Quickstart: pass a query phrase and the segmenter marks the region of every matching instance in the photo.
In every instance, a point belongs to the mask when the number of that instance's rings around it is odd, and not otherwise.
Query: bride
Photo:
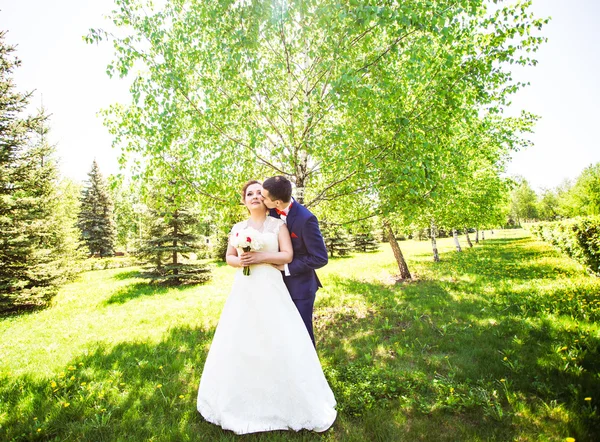
[[[239,267],[232,288],[221,315],[204,367],[199,387],[197,409],[206,420],[238,434],[277,430],[296,430],[306,429],[319,432],[327,430],[336,418],[335,399],[324,375],[312,341],[283,281],[282,273],[274,266],[289,263],[293,255],[290,235],[283,221],[269,216],[261,195],[262,185],[257,181],[249,181],[243,186],[242,201],[250,213],[250,218],[233,226],[230,238],[245,229],[253,229],[262,243],[260,251],[251,253],[261,253],[268,264],[250,265],[250,275],[245,276],[241,268],[239,251],[229,243],[226,262],[233,267]]]

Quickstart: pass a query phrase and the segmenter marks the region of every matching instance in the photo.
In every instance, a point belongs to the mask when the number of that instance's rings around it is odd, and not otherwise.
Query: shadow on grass
[[[0,321],[4,318],[12,317],[29,314],[42,310],[46,309],[49,304],[21,303],[15,303],[8,301],[4,302],[0,302]]]
[[[554,258],[560,256],[557,252],[551,249],[541,251],[531,247],[534,241],[530,238],[518,238],[516,239],[507,239],[487,240],[483,247],[468,249],[461,253],[456,252],[445,254],[441,262],[437,263],[429,262],[424,265],[427,269],[441,275],[452,276],[465,274],[472,275],[480,279],[497,280],[503,278],[517,279],[524,281],[535,279],[555,279],[560,276],[568,276],[576,272],[572,267],[560,266],[543,262],[539,262],[541,258]]]
[[[349,259],[350,259],[354,256],[350,253],[349,254],[341,256],[340,255],[330,256],[329,255],[328,260],[333,261]]]
[[[94,351],[70,361],[57,376],[45,378],[32,376],[10,377],[0,374],[0,440],[85,440],[104,441],[141,440],[266,441],[319,441],[323,435],[306,431],[296,432],[281,431],[238,436],[205,421],[196,409],[196,396],[202,370],[214,331],[191,328],[176,328],[164,340],[156,344],[144,343],[124,343],[113,347],[99,346]]]
[[[141,272],[138,270],[127,270],[115,274],[112,279],[119,280],[123,280],[135,278],[140,278]]]
[[[515,267],[515,275],[525,282],[540,268],[533,253],[523,261],[514,249],[528,244],[517,239],[466,252],[458,257],[447,254],[442,264],[421,264],[451,276],[459,272],[468,276],[466,281],[425,280],[401,285],[389,285],[332,276],[329,281],[343,293],[353,294],[361,301],[353,305],[316,305],[315,320],[317,348],[341,411],[333,428],[325,434],[281,432],[236,436],[204,421],[194,408],[197,386],[213,331],[177,327],[159,344],[131,343],[102,347],[65,365],[62,378],[0,377],[0,439],[113,440],[317,441],[322,439],[343,441],[484,440],[516,440],[560,439],[570,435],[580,441],[598,440],[600,424],[595,406],[584,399],[600,397],[596,374],[600,360],[598,336],[565,327],[543,315],[525,315],[506,308],[496,299],[504,295],[497,288],[504,266]],[[133,288],[128,300],[140,296],[141,287]],[[481,271],[479,263],[490,263],[488,271]],[[572,350],[576,361],[567,360]]]
[[[284,441],[317,441],[322,440],[357,441],[401,441],[426,440],[447,441],[466,440],[476,435],[493,434],[504,440],[513,433],[500,427],[482,433],[480,416],[476,413],[449,416],[443,408],[423,413],[408,412],[399,414],[397,408],[365,403],[360,396],[354,395],[349,399],[361,407],[361,416],[353,416],[349,411],[341,411],[333,427],[324,434],[308,432],[274,432],[237,436],[205,421],[196,410],[197,389],[213,331],[190,328],[176,328],[158,344],[142,343],[124,343],[113,347],[99,346],[92,352],[74,359],[64,366],[61,372],[51,377],[25,376],[9,378],[0,374],[0,439],[5,440],[99,440],[106,441],[129,440]],[[365,378],[347,382],[347,387],[360,393],[356,386],[365,383]],[[418,377],[414,377],[414,387],[406,393],[422,396],[424,392],[418,389]],[[337,381],[330,369],[328,375],[333,385]],[[347,362],[341,370],[351,371],[352,364]],[[345,401],[347,397],[337,391],[338,400]]]
[[[143,297],[159,296],[173,290],[182,290],[186,288],[186,286],[177,287],[155,284],[145,281],[130,284],[118,290],[109,298],[105,302],[106,305],[118,304],[122,304],[131,300]]]
[[[0,301],[0,320],[5,317],[13,317],[32,313],[43,310],[49,307],[51,304],[50,299],[49,301],[41,303],[22,302],[18,303],[12,302],[4,302]],[[140,277],[140,272],[137,270],[123,270],[113,275],[112,278],[119,281],[136,278]],[[113,268],[108,270],[114,270]]]
[[[204,262],[205,264],[213,266],[217,268],[224,267],[228,265],[226,262],[219,259],[215,259],[211,260],[207,260]]]
[[[446,254],[442,263],[421,263],[429,271],[448,276],[468,276],[462,280],[433,281],[427,280],[396,286],[333,276],[330,280],[340,292],[356,296],[365,301],[355,306],[317,306],[315,317],[317,346],[323,359],[328,361],[327,372],[342,409],[351,414],[362,414],[364,409],[401,407],[407,415],[405,435],[415,428],[422,428],[412,435],[418,439],[440,440],[536,438],[538,434],[572,436],[579,440],[599,440],[600,419],[596,409],[585,397],[600,397],[597,374],[600,363],[600,341],[597,336],[551,321],[545,311],[520,311],[508,308],[501,298],[506,294],[497,287],[503,282],[502,275],[509,269],[511,279],[521,283],[541,278],[552,279],[557,277],[547,266],[536,259],[555,256],[552,250],[540,254],[529,248],[529,239],[487,240],[488,246],[461,253]],[[428,428],[424,434],[423,419],[434,415],[440,428]]]
[[[101,346],[91,353],[71,361],[57,377],[40,379],[27,376],[16,379],[6,378],[1,380],[0,393],[3,411],[0,440],[58,439],[63,440],[187,440],[220,438],[225,433],[204,422],[195,409],[195,397],[202,368],[213,332],[197,329],[181,328],[172,330],[169,336],[159,344],[141,343],[120,344],[110,348]],[[26,393],[20,389],[27,384]]]

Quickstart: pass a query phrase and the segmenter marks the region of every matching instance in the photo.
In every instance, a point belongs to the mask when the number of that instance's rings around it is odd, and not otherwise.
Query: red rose
[[[249,237],[247,237],[246,241],[249,243],[251,243],[251,238]]]

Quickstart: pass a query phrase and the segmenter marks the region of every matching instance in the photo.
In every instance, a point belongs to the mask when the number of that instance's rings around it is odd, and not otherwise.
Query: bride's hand
[[[262,263],[261,256],[260,252],[255,252],[249,251],[251,252],[243,252],[240,256],[240,264],[243,266],[247,266],[255,264],[259,264]]]

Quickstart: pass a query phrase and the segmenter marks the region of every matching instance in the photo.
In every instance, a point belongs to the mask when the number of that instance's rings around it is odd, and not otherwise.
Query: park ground
[[[140,279],[136,268],[89,271],[64,287],[46,310],[0,318],[0,440],[112,441],[121,440],[188,441],[365,441],[568,440],[585,441],[600,440],[600,421],[597,404],[600,399],[600,280],[588,275],[583,267],[522,230],[486,231],[486,240],[458,254],[451,239],[438,240],[442,263],[433,263],[429,242],[403,241],[402,247],[415,281],[398,283],[394,276],[398,271],[390,248],[384,243],[379,251],[334,259],[318,272],[325,288],[319,291],[315,312],[317,346],[322,365],[338,401],[338,419],[330,430],[322,434],[307,432],[277,432],[238,436],[205,422],[194,407],[201,372],[220,313],[232,284],[234,269],[214,262],[213,279],[202,287],[158,288]]]

